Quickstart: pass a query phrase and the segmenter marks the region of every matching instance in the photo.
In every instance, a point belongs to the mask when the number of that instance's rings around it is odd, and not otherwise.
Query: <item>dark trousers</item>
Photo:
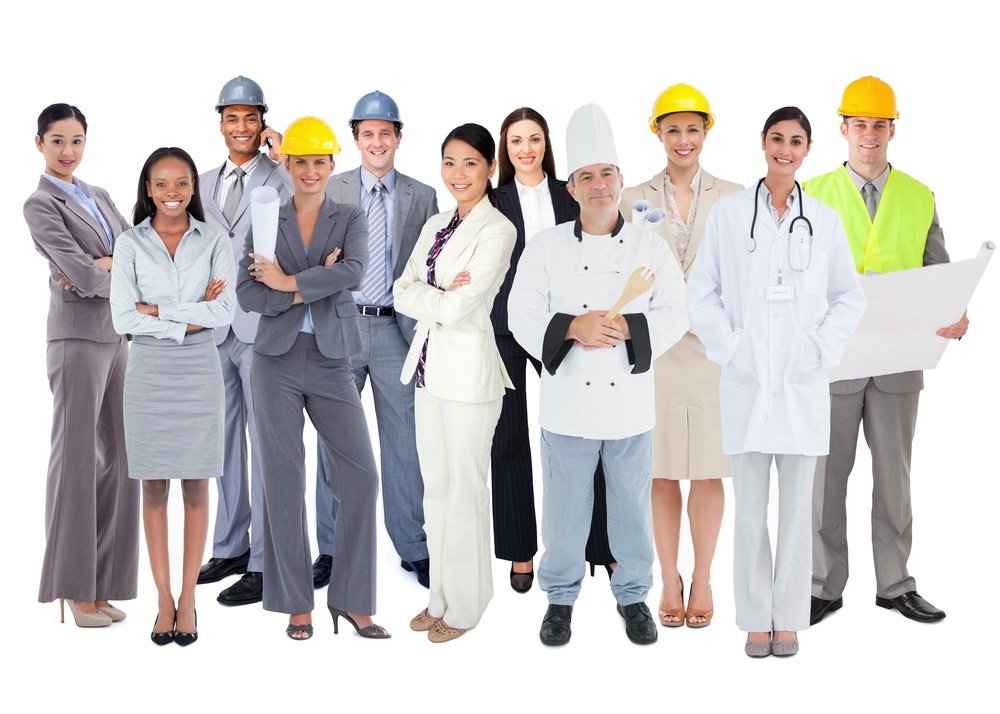
[[[541,364],[527,353],[511,336],[496,335],[498,350],[515,388],[506,391],[491,451],[492,493],[495,555],[498,559],[522,562],[531,560],[537,552],[537,532],[534,502],[532,461],[528,433],[527,404],[525,391],[527,362],[531,364],[540,376]],[[585,548],[588,562],[600,565],[615,562],[608,543],[606,493],[603,468],[599,461],[595,474],[594,506],[589,539]]]

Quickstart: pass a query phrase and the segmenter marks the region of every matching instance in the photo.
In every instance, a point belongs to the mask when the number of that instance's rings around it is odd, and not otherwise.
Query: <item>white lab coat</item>
[[[634,269],[643,266],[651,267],[657,276],[652,288],[625,306],[621,313],[642,313],[646,319],[652,361],[680,339],[688,329],[682,272],[665,241],[653,232],[625,223],[616,234],[600,236],[574,235],[575,222],[568,222],[539,233],[527,244],[520,259],[508,302],[509,324],[515,339],[531,354],[541,360],[546,331],[557,314],[576,316],[592,310],[608,310],[616,303]],[[653,369],[633,375],[625,343],[616,347],[588,350],[574,345],[552,375],[543,368],[541,386],[539,424],[544,429],[562,435],[604,440],[628,438],[652,429],[655,423]]]
[[[693,332],[704,342],[709,358],[722,365],[720,391],[724,453],[731,455],[750,452],[777,454],[824,455],[829,451],[830,409],[828,370],[839,363],[845,346],[861,318],[866,303],[838,213],[813,198],[803,195],[803,212],[813,225],[812,258],[804,272],[793,270],[789,264],[789,225],[799,213],[798,198],[787,210],[779,231],[766,204],[767,190],[762,186],[756,199],[754,188],[720,198],[713,208],[688,283],[688,309]],[[767,301],[767,287],[774,284],[780,268],[783,284],[793,286],[794,300]],[[755,233],[756,249],[749,253],[748,244],[755,199],[759,202]],[[791,247],[798,249],[800,234],[808,235],[802,220],[797,222]],[[808,257],[808,250],[792,256]]]

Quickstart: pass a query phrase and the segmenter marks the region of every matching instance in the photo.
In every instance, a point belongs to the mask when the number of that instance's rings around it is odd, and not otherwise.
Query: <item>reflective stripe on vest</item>
[[[841,166],[836,171],[803,182],[803,190],[835,209],[843,222],[858,273],[885,273],[921,267],[927,235],[933,218],[934,206],[933,194],[928,187],[896,169],[891,169],[873,221],[869,216],[864,199],[845,167]]]

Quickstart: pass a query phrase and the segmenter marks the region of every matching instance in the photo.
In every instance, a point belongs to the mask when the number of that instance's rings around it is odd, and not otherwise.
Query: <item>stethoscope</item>
[[[804,216],[801,185],[795,180],[795,186],[798,196],[799,215],[793,218],[788,229],[789,236],[788,259],[789,265],[794,271],[803,272],[808,269],[811,262],[813,237],[813,228],[810,220]],[[791,240],[796,223],[801,220],[805,222],[808,232],[808,252],[804,267],[799,268],[792,264],[791,255]],[[759,190],[766,179],[762,178],[758,181],[755,191],[754,210],[750,230],[750,235],[747,245],[747,252],[754,253],[757,244],[754,236],[754,232],[759,206]],[[801,234],[799,240],[799,254],[805,245],[805,234]]]

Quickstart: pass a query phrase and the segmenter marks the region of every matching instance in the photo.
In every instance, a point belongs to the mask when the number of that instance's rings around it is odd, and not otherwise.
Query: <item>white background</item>
[[[333,3],[38,3],[5,13],[2,131],[10,169],[2,177],[3,276],[9,290],[2,330],[4,495],[0,501],[4,561],[2,599],[5,698],[16,708],[89,712],[212,710],[236,707],[398,711],[507,710],[707,710],[808,706],[812,711],[967,709],[988,707],[986,677],[995,674],[997,470],[995,459],[997,381],[997,266],[988,271],[972,305],[969,337],[946,351],[940,367],[927,375],[913,457],[914,547],[910,565],[923,595],[950,614],[940,625],[919,625],[875,606],[869,537],[870,467],[862,445],[849,499],[853,573],[841,612],[801,636],[802,652],[791,660],[748,661],[735,625],[731,589],[731,503],[724,522],[713,578],[717,620],[705,631],[660,629],[659,643],[642,649],[627,642],[603,573],[586,580],[575,612],[573,641],[550,651],[537,641],[546,599],[536,586],[527,596],[509,590],[505,564],[494,564],[495,596],[479,627],[455,643],[434,646],[406,626],[425,604],[427,594],[403,571],[380,527],[378,620],[395,635],[389,642],[365,642],[350,632],[335,637],[324,609],[315,610],[316,638],[295,644],[284,636],[285,617],[253,606],[225,610],[213,601],[223,584],[199,587],[199,641],[195,646],[156,648],[148,640],[156,603],[143,545],[138,600],[124,604],[129,620],[104,630],[86,631],[58,623],[57,605],[37,603],[51,402],[45,375],[46,266],[33,249],[19,209],[44,166],[33,144],[36,114],[50,102],[78,104],[91,124],[81,179],[108,188],[123,213],[130,213],[141,163],[158,145],[184,146],[204,171],[226,157],[214,107],[220,85],[240,73],[262,83],[276,129],[305,113],[327,118],[345,146],[338,169],[359,164],[346,122],[357,97],[378,88],[398,100],[406,126],[396,165],[437,188],[442,209],[454,205],[438,179],[439,142],[454,125],[474,120],[498,132],[501,119],[516,106],[533,106],[550,120],[560,176],[564,173],[564,126],[575,106],[597,101],[612,119],[626,185],[634,185],[662,168],[665,156],[645,125],[654,97],[670,83],[689,82],[706,92],[718,117],[701,161],[715,175],[748,184],[764,172],[758,132],[772,109],[795,103],[813,120],[815,144],[799,178],[829,171],[847,156],[835,112],[844,86],[859,75],[876,74],[894,85],[901,112],[889,159],[933,188],[953,260],[971,257],[984,239],[996,239],[994,172],[997,162],[994,26],[969,3],[703,3],[677,2]],[[172,502],[174,574],[180,573],[180,489]],[[683,544],[681,572],[690,574],[690,547]],[[659,577],[648,601],[655,613]],[[537,402],[537,382],[530,380],[530,402]]]

